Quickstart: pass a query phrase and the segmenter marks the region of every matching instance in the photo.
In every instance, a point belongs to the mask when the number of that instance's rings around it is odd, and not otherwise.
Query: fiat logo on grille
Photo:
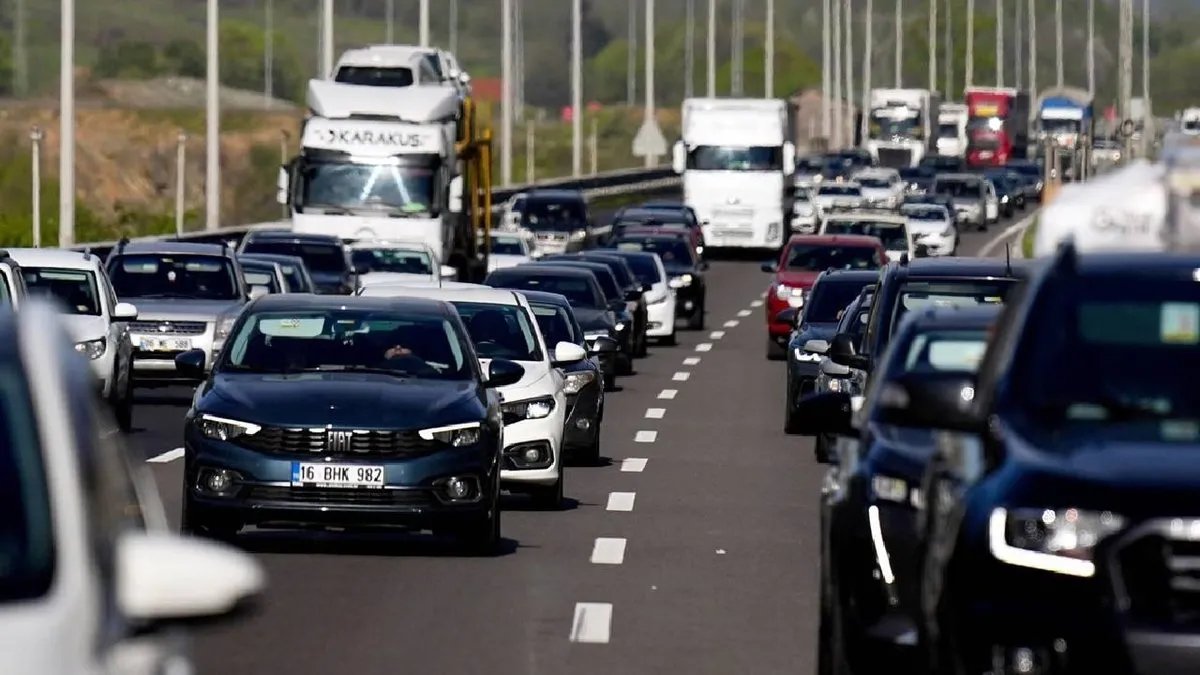
[[[168,322],[164,322],[159,325],[158,330],[164,333],[168,332],[172,329],[172,325]]]
[[[345,453],[350,452],[352,445],[352,440],[353,434],[349,431],[338,431],[330,430],[327,432],[326,445],[326,451],[333,453]]]

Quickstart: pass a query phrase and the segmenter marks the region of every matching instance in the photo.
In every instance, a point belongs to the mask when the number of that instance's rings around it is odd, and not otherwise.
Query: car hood
[[[791,287],[806,288],[811,288],[820,274],[820,272],[805,270],[781,270],[776,275],[776,282],[784,284]]]
[[[951,200],[955,206],[979,206],[985,199],[981,197],[956,197]]]
[[[906,221],[906,228],[914,234],[932,234],[944,232],[950,225],[947,221],[936,221],[911,219]]]
[[[68,332],[76,342],[98,339],[107,335],[108,325],[104,318],[99,316],[67,314],[63,316],[62,320]]]
[[[474,381],[405,380],[386,375],[362,373],[302,373],[290,375],[273,375],[234,373],[218,373],[203,394],[197,407],[202,412],[269,426],[308,427],[331,425],[336,427],[370,429],[416,429],[483,419],[487,408]]]
[[[131,298],[122,300],[134,304],[138,309],[138,321],[166,320],[211,322],[220,316],[235,313],[245,304],[239,300],[207,300],[180,298],[161,299]]]
[[[548,364],[541,362],[517,361],[524,369],[524,374],[518,382],[498,389],[504,401],[513,401],[551,394],[551,383],[546,380],[551,376]],[[491,359],[480,358],[479,361],[483,372],[487,372]]]

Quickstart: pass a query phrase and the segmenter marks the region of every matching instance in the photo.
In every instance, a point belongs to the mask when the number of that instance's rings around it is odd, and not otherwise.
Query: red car
[[[765,304],[768,333],[767,352],[768,359],[777,360],[785,357],[790,335],[794,327],[792,323],[776,320],[779,313],[791,307],[802,308],[809,292],[819,274],[830,269],[877,269],[887,261],[886,251],[881,241],[874,237],[855,235],[793,235],[785,245],[777,261],[764,263],[763,270],[775,274],[774,279],[769,287]]]

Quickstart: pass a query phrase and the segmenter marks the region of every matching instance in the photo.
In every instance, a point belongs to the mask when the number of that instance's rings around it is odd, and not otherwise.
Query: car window
[[[335,81],[342,83],[364,86],[395,87],[406,87],[414,84],[414,77],[412,69],[404,67],[373,67],[343,66],[336,72]]]
[[[542,198],[527,198],[521,213],[521,226],[534,231],[550,231],[582,229],[586,227],[587,217],[586,208],[582,201],[572,199],[558,200]]]
[[[549,292],[564,296],[573,307],[594,309],[604,306],[602,292],[588,277],[576,276],[541,275],[523,272],[519,274],[507,274],[490,276],[487,281],[488,285],[516,290],[528,290]]]
[[[365,266],[372,272],[379,272],[409,274],[427,276],[433,276],[433,262],[429,253],[421,250],[410,250],[383,247],[379,248],[357,248],[352,250],[351,254],[353,262],[356,266]]]
[[[667,268],[692,267],[695,263],[693,256],[694,251],[690,244],[682,239],[654,238],[641,238],[630,237],[617,240],[614,245],[618,250],[652,253],[658,254]]]
[[[787,250],[784,269],[789,270],[824,271],[830,269],[876,269],[880,262],[877,250],[873,247],[861,246],[848,246],[813,244],[792,244]]]
[[[223,358],[223,370],[264,373],[287,373],[377,371],[419,379],[452,380],[471,379],[472,373],[458,331],[443,317],[349,308],[334,310],[261,311],[250,314],[239,323],[231,347]]]
[[[824,227],[823,234],[836,235],[859,235],[875,237],[882,242],[886,250],[893,251],[908,251],[907,231],[903,223],[897,223],[875,222],[867,220],[830,220]]]
[[[964,279],[940,281],[908,281],[900,288],[890,330],[895,331],[904,315],[911,311],[931,307],[975,307],[1002,304],[1015,281],[1007,279],[993,280],[975,280]]]
[[[974,373],[978,367],[987,345],[988,333],[983,330],[942,330],[922,333],[915,336],[908,348],[903,363],[903,372],[955,372]]]
[[[273,267],[265,267],[253,266],[247,267],[245,263],[242,263],[243,271],[243,276],[247,285],[252,286],[259,286],[267,288],[270,293],[279,293],[283,292],[275,275]]]
[[[519,240],[512,237],[492,237],[491,242],[491,253],[497,255],[525,256],[526,253]]]
[[[295,256],[304,261],[308,269],[319,272],[334,273],[344,273],[348,268],[345,252],[340,246],[329,244],[310,244],[285,241],[257,240],[252,240],[246,244],[244,252]]]
[[[934,192],[940,195],[945,195],[955,198],[977,198],[983,195],[982,183],[973,181],[943,180],[934,182]]]
[[[543,357],[534,329],[524,308],[514,305],[503,305],[453,301],[455,307],[466,326],[479,358],[495,358],[522,361],[540,361]]]
[[[109,266],[109,274],[116,292],[120,298],[190,298],[212,300],[234,300],[240,298],[240,290],[235,269],[230,258],[212,255],[176,254],[129,254],[117,256]]]
[[[822,279],[815,284],[807,300],[804,311],[804,321],[812,323],[830,323],[837,321],[839,312],[847,308],[861,292],[866,282],[854,281],[842,281]]]
[[[0,521],[0,605],[40,597],[49,590],[54,575],[55,557],[54,530],[46,475],[39,437],[24,374],[17,365],[0,364],[0,511],[5,515]]]
[[[41,267],[22,267],[21,271],[29,294],[48,297],[56,301],[70,314],[100,316],[102,312],[100,293],[95,274],[87,270]]]
[[[654,284],[663,281],[660,274],[659,268],[652,256],[646,255],[631,255],[624,258],[641,284]]]
[[[574,334],[571,321],[567,310],[556,305],[530,304],[539,328],[547,345],[555,345],[561,342],[582,343],[582,337]]]

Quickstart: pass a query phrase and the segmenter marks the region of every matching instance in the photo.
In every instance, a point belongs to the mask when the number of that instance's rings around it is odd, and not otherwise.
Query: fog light
[[[523,461],[529,464],[537,463],[540,457],[540,451],[535,447],[530,447],[525,450],[522,455]]]
[[[586,430],[590,428],[590,420],[584,418],[576,420],[575,424],[576,428],[582,430]]]
[[[457,477],[453,477],[448,480],[446,487],[447,493],[451,499],[463,499],[468,497],[471,492],[471,485],[466,481]]]
[[[201,490],[212,494],[221,495],[230,494],[236,490],[240,476],[235,472],[224,469],[202,469],[197,481],[197,485]]]
[[[685,301],[684,305],[685,309],[690,311],[694,308],[694,304],[693,302],[689,300],[690,301]]]

